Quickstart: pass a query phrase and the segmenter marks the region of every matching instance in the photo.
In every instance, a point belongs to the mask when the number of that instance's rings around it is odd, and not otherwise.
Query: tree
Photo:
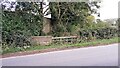
[[[94,13],[97,14],[96,10],[91,8],[91,7],[96,6],[98,8],[99,8],[97,4],[97,2],[85,3],[87,2],[71,2],[73,3],[69,2],[52,2],[51,4],[50,2],[50,7],[52,14],[51,12],[52,18],[52,23],[51,23],[53,27],[53,33],[57,33],[57,31],[59,35],[59,33],[62,34],[65,32],[67,32],[71,31],[71,28],[69,27],[76,26],[78,27],[76,28],[82,28],[86,27],[87,22],[89,22],[87,18],[89,16]]]

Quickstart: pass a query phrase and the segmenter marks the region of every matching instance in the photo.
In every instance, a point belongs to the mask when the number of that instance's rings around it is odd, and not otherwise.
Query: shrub
[[[79,35],[80,33],[80,38],[82,38],[84,40],[88,40],[88,41],[96,39],[107,39],[117,36],[117,29],[113,28],[100,28],[98,29],[86,29],[80,30]]]
[[[34,36],[38,35],[37,36],[42,34],[41,18],[40,20],[39,16],[35,15],[22,12],[17,13],[19,12],[17,12],[3,11],[2,17],[3,17],[2,23],[3,21],[2,28],[2,42],[3,48],[7,47],[7,46],[10,47],[19,47],[30,46],[31,44],[30,40],[30,36],[34,35]],[[5,47],[4,46],[5,44]]]

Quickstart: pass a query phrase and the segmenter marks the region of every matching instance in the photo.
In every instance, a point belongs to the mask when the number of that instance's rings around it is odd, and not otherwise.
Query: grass
[[[21,52],[27,51],[40,50],[54,48],[59,48],[57,49],[61,48],[72,47],[84,47],[91,46],[102,45],[109,44],[116,43],[120,42],[118,39],[120,38],[116,37],[115,38],[107,39],[99,40],[101,39],[97,40],[96,40],[88,42],[84,42],[73,44],[62,44],[64,45],[60,44],[53,44],[46,46],[38,46],[40,45],[35,46],[31,46],[30,48],[25,49],[14,47],[16,48],[10,47],[9,49],[5,50],[4,49],[2,54],[13,53],[23,51]]]

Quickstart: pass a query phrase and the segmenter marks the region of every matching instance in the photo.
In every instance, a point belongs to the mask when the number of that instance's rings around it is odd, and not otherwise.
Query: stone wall
[[[52,36],[32,36],[32,42],[33,42],[40,45],[50,45],[48,44],[52,43]]]
[[[51,20],[48,18],[44,18],[43,21],[44,21],[43,24],[43,30],[42,31],[46,34],[48,34],[51,30],[51,24],[50,26]]]

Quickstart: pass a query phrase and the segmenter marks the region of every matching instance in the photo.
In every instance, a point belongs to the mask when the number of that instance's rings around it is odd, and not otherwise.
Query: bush
[[[3,48],[8,47],[20,47],[29,46],[31,45],[30,38],[32,36],[37,36],[42,34],[42,26],[40,17],[36,15],[26,13],[22,12],[17,12],[3,11],[2,17],[3,17],[2,23],[3,21],[2,28],[2,42]]]
[[[80,33],[80,38],[82,38],[83,40],[87,40],[90,41],[88,40],[101,39],[107,39],[117,36],[117,29],[113,28],[101,28],[97,29],[86,29],[80,30],[79,35]]]

